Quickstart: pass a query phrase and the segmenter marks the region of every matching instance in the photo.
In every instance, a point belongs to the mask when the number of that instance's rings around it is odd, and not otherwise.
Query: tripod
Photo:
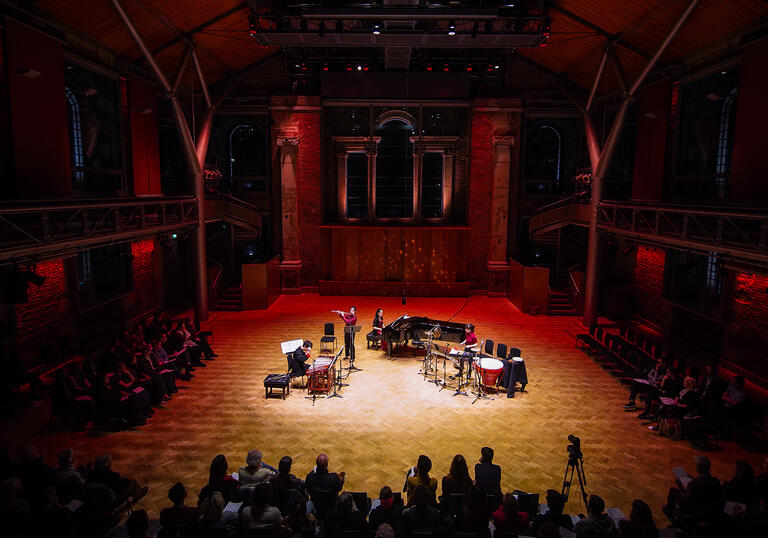
[[[576,472],[582,497],[586,508],[588,505],[588,496],[585,487],[587,482],[585,476],[583,468],[583,457],[581,451],[577,449],[572,451],[571,449],[576,447],[569,446],[569,458],[566,469],[561,493],[564,497],[564,501],[567,502],[573,480],[574,471]]]

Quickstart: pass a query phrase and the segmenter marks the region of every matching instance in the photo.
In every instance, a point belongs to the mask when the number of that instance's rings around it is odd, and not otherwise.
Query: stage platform
[[[579,318],[522,315],[506,298],[409,298],[405,306],[395,297],[333,297],[314,295],[296,295],[280,297],[267,311],[214,312],[203,328],[215,331],[214,349],[220,356],[203,369],[141,428],[117,433],[82,433],[44,426],[48,416],[45,408],[33,408],[40,416],[20,422],[4,421],[4,440],[8,443],[13,429],[37,428],[29,441],[39,446],[48,464],[55,465],[57,450],[71,445],[85,462],[104,452],[112,452],[115,469],[151,487],[148,495],[139,504],[154,517],[168,504],[167,490],[175,481],[183,481],[189,489],[191,504],[206,481],[211,458],[220,453],[226,455],[232,472],[244,464],[246,452],[253,447],[264,451],[264,460],[275,466],[284,454],[294,458],[294,474],[303,478],[312,468],[318,452],[328,453],[332,471],[347,471],[346,489],[376,496],[383,484],[400,490],[405,472],[423,452],[433,460],[433,475],[439,480],[448,470],[453,455],[461,452],[473,468],[484,445],[493,447],[502,470],[502,489],[544,493],[549,488],[560,490],[567,461],[567,435],[581,437],[588,488],[628,514],[633,499],[642,498],[650,504],[659,523],[667,524],[660,509],[673,478],[672,468],[681,464],[692,472],[695,450],[686,442],[673,442],[647,430],[633,414],[622,411],[628,391],[574,346],[574,336],[582,331]],[[475,323],[477,336],[522,349],[529,375],[528,391],[508,400],[503,393],[491,401],[477,401],[440,390],[418,375],[421,359],[407,354],[389,361],[381,350],[366,350],[365,338],[377,307],[383,307],[387,324],[402,314],[423,315],[436,319]],[[343,344],[342,323],[331,311],[356,304],[363,330],[357,338],[357,366],[364,370],[351,374],[339,398],[319,400],[313,405],[302,390],[293,390],[286,400],[264,398],[263,380],[266,374],[286,371],[286,361],[280,350],[280,341],[304,337],[314,341],[313,357],[319,350],[324,321],[335,321],[338,340]],[[744,458],[759,469],[764,455],[746,453],[733,443],[721,443],[724,452],[710,453],[715,477],[730,478],[735,460]],[[585,511],[574,489],[567,509],[574,513]]]

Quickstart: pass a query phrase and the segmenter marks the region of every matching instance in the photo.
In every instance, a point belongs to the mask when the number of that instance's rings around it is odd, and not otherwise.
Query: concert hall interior
[[[763,154],[768,124],[768,0],[277,1],[273,0],[0,0],[0,533],[10,537],[60,537],[460,538],[569,537],[762,537],[768,535],[768,162]]]

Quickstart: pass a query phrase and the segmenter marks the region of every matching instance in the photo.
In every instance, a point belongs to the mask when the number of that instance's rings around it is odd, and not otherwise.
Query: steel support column
[[[602,246],[598,224],[598,216],[599,206],[602,200],[602,180],[607,171],[613,157],[623,125],[629,103],[647,76],[655,66],[660,58],[695,8],[700,0],[691,0],[688,6],[660,45],[643,70],[629,89],[621,105],[611,128],[596,169],[593,170],[592,180],[591,207],[587,261],[587,266],[585,278],[584,325],[589,326],[598,321],[599,284]]]
[[[168,80],[165,76],[122,6],[119,0],[111,0],[116,11],[147,61],[170,99],[182,144],[185,162],[189,177],[189,183],[192,193],[196,200],[199,208],[193,236],[195,245],[194,252],[193,271],[195,284],[195,312],[198,319],[204,322],[208,317],[208,295],[204,207],[204,190],[202,170],[195,146],[182,108]]]

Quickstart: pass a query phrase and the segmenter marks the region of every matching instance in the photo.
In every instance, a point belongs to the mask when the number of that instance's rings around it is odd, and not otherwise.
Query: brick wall
[[[664,250],[638,245],[636,257],[635,278],[637,290],[637,315],[661,328],[666,326],[668,319],[668,309],[663,297],[664,270],[666,254]]]
[[[72,307],[69,297],[66,274],[63,260],[56,260],[36,265],[35,273],[45,277],[45,282],[40,286],[28,284],[28,302],[15,305],[15,310],[17,333],[17,341],[19,349],[22,353],[34,353],[39,349],[42,342],[47,341],[53,346],[57,345],[59,339],[64,333],[72,314]]]
[[[301,278],[302,286],[317,286],[321,272],[321,236],[319,226],[322,222],[321,209],[322,205],[321,178],[321,117],[318,98],[300,96],[276,96],[271,99],[274,107],[313,107],[309,110],[273,110],[273,146],[277,153],[273,161],[278,163],[277,168],[273,167],[273,172],[279,177],[279,149],[274,141],[275,137],[281,134],[291,133],[299,137],[298,156],[297,187],[299,194],[298,208],[299,216],[299,233],[300,255],[302,263]],[[278,207],[276,211],[279,215],[281,211]]]
[[[155,239],[147,239],[146,240],[138,241],[131,244],[131,253],[133,257],[132,270],[133,268],[133,305],[130,314],[135,315],[139,315],[147,312],[158,306],[158,296],[157,281],[155,269]]]
[[[472,112],[471,129],[468,224],[471,226],[470,237],[473,253],[469,259],[469,278],[472,289],[477,290],[488,290],[487,254],[490,243],[490,196],[493,160],[493,152],[492,139],[494,132],[492,113],[484,112]]]
[[[726,303],[725,345],[724,349],[726,357],[735,364],[760,377],[764,380],[768,380],[768,330],[768,275],[729,271],[727,277],[726,290],[730,290]]]

